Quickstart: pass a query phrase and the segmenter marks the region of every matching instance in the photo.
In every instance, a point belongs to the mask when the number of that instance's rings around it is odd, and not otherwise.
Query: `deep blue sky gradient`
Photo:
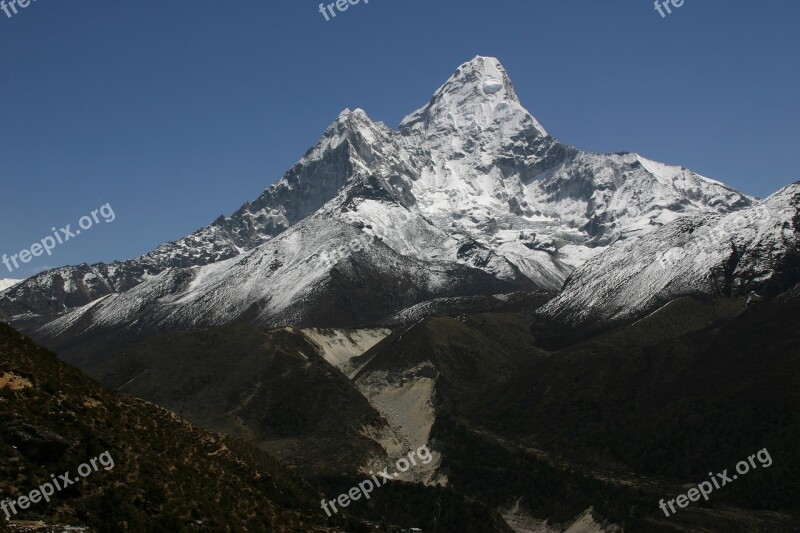
[[[597,151],[635,151],[659,161],[686,166],[750,194],[765,196],[800,177],[798,170],[800,107],[800,1],[690,0],[663,20],[648,0],[375,0],[355,6],[328,23],[318,12],[318,0],[36,1],[9,20],[0,12],[0,253],[13,254],[48,235],[51,226],[64,226],[109,201],[117,214],[116,221],[92,229],[10,275],[0,264],[0,277],[25,277],[50,266],[131,258],[207,224],[221,214],[229,214],[273,183],[310,147],[343,108],[363,107],[372,118],[396,127],[403,116],[423,105],[459,64],[479,54],[497,56],[508,70],[523,103],[552,135],[579,148]]]

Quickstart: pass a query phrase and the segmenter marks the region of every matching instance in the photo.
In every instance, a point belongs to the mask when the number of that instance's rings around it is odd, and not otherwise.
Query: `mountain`
[[[800,182],[788,186],[753,206],[727,215],[701,215],[684,217],[654,231],[650,235],[618,242],[580,267],[570,276],[561,292],[540,310],[542,315],[562,324],[583,330],[635,319],[677,298],[684,296],[740,296],[771,297],[786,291],[800,282]]]
[[[681,167],[668,166],[631,153],[598,154],[579,150],[554,139],[521,103],[505,69],[494,58],[478,57],[460,66],[428,102],[393,129],[374,121],[361,109],[343,111],[295,166],[251,203],[188,236],[130,261],[60,268],[42,273],[0,293],[0,318],[20,327],[109,387],[157,403],[201,426],[237,437],[276,457],[327,495],[344,493],[369,472],[421,446],[429,446],[431,461],[406,472],[367,503],[349,508],[355,520],[384,525],[413,523],[427,531],[797,531],[798,419],[797,329],[800,276],[798,241],[800,184],[793,184],[760,201]],[[657,502],[767,447],[776,462],[665,521]],[[32,380],[21,369],[12,380]],[[303,503],[287,508],[303,516]]]
[[[11,279],[0,279],[0,292],[1,292],[21,282],[23,280]]]
[[[207,227],[134,260],[115,263],[66,267],[44,272],[0,295],[0,317],[29,331],[46,323],[35,335],[59,350],[79,337],[118,339],[167,330],[221,325],[241,321],[261,326],[359,327],[382,324],[427,302],[536,290],[556,292],[574,269],[616,242],[647,234],[687,214],[722,215],[752,206],[756,200],[683,168],[664,165],[630,153],[602,154],[584,152],[555,140],[523,107],[503,66],[495,59],[480,56],[460,66],[425,106],[406,117],[396,131],[371,120],[363,110],[343,111],[313,148],[277,183],[229,217],[220,217]]]

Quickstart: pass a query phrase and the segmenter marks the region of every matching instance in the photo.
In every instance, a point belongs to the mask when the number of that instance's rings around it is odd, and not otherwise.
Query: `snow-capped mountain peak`
[[[407,133],[413,132],[422,133],[427,137],[443,135],[473,133],[488,131],[506,135],[513,129],[518,130],[525,127],[533,127],[541,137],[547,136],[546,131],[522,106],[517,96],[512,83],[504,67],[495,58],[478,56],[469,62],[462,64],[446,82],[436,92],[428,104],[405,118],[400,125],[401,130]]]
[[[397,131],[373,120],[362,109],[345,109],[334,118],[320,139],[280,180],[231,215],[220,217],[210,225],[139,258],[121,263],[65,268],[41,274],[5,292],[0,300],[0,316],[52,315],[83,306],[106,295],[123,294],[144,283],[141,293],[160,299],[160,279],[174,279],[166,270],[181,270],[184,277],[213,271],[227,288],[229,273],[205,266],[241,264],[240,279],[261,279],[263,265],[288,264],[284,236],[326,230],[327,238],[311,250],[311,240],[298,241],[290,250],[299,258],[291,272],[268,270],[270,291],[248,293],[262,309],[259,315],[265,322],[287,315],[288,309],[309,309],[307,300],[329,294],[347,272],[354,279],[386,279],[387,272],[375,273],[392,258],[399,266],[387,275],[408,272],[409,278],[400,281],[411,305],[437,295],[526,287],[559,290],[571,271],[615,241],[647,234],[681,216],[696,214],[724,214],[750,206],[752,199],[685,169],[658,164],[633,154],[598,154],[581,151],[550,137],[522,105],[504,68],[496,59],[480,56],[458,67],[424,107],[408,116]],[[320,286],[306,286],[307,293],[292,289],[298,271]],[[192,297],[202,302],[210,288],[202,283],[191,287]],[[260,262],[247,259],[262,246],[275,256]],[[381,312],[397,312],[395,296],[380,302]],[[334,257],[335,266],[320,267],[314,256]],[[465,279],[479,280],[481,289],[457,287]],[[446,272],[431,286],[425,270]],[[224,316],[241,316],[238,300]],[[370,287],[370,295],[382,295],[384,288]],[[348,303],[364,310],[363,302],[353,299]],[[186,305],[183,296],[169,305]],[[100,306],[110,312],[110,300]],[[365,239],[375,246],[360,246]],[[348,269],[361,268],[357,276]],[[117,303],[134,301],[123,297]]]
[[[345,108],[337,117],[326,130],[323,138],[330,136],[334,136],[346,132],[357,132],[363,130],[368,130],[380,128],[379,124],[373,122],[369,117],[365,111],[359,108],[352,110]]]

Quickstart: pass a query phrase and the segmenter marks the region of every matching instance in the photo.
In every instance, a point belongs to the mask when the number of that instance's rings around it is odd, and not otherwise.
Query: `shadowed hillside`
[[[225,437],[197,428],[168,411],[147,402],[112,393],[4,324],[0,324],[0,424],[4,428],[0,437],[0,498],[18,498],[50,480],[50,475],[76,471],[78,466],[108,450],[115,463],[112,470],[102,470],[56,494],[50,503],[40,502],[15,519],[42,519],[51,523],[88,525],[101,532],[258,531],[333,531],[322,524],[318,492],[280,467],[270,456],[235,438]],[[354,523],[352,530],[369,530]]]

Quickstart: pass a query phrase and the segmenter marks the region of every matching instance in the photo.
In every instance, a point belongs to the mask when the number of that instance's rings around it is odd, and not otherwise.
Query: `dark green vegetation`
[[[359,431],[364,426],[383,427],[386,423],[349,380],[320,356],[317,349],[297,330],[285,328],[264,332],[246,324],[188,332],[175,332],[157,336],[134,345],[88,371],[109,386],[162,405],[202,426],[242,437],[268,451],[318,485],[330,499],[346,491],[363,478],[357,476],[358,468],[372,458],[386,454],[375,442],[361,435]],[[503,530],[500,517],[489,508],[449,490],[427,488],[416,485],[391,483],[378,489],[371,503],[350,506],[349,513],[387,528],[391,524],[420,527],[427,532]],[[316,501],[316,512],[325,515]]]
[[[800,531],[800,448],[800,303],[791,293],[774,300],[745,304],[744,300],[683,298],[636,323],[586,339],[570,338],[566,329],[555,333],[531,315],[491,313],[460,318],[429,318],[387,339],[361,357],[370,363],[360,372],[401,370],[429,361],[435,369],[437,419],[432,436],[433,446],[445,456],[441,467],[453,489],[498,509],[519,500],[533,516],[563,523],[590,506],[629,531]],[[732,471],[737,462],[766,447],[775,461],[770,468],[756,470],[713,493],[709,503],[682,511],[668,519],[659,511],[658,500],[672,498],[708,477],[708,472]]]
[[[332,498],[353,486],[355,470],[367,454],[383,453],[377,445],[354,431],[361,424],[383,422],[347,378],[325,362],[303,336],[288,328],[265,333],[246,325],[163,335],[134,346],[97,370],[112,385],[132,374],[136,393],[180,410],[195,422],[248,437],[221,436],[195,427],[162,407],[110,391],[5,325],[0,324],[0,375],[14,375],[14,383],[31,382],[30,388],[0,390],[0,421],[5,429],[0,444],[0,495],[24,495],[50,478],[48,474],[75,470],[79,464],[109,449],[117,464],[113,470],[94,473],[78,489],[65,491],[49,505],[41,504],[16,518],[42,518],[52,523],[89,525],[100,532],[261,531],[342,531],[366,533],[422,524],[426,533],[503,530],[499,516],[490,509],[451,490],[392,483],[380,488],[372,504],[355,507],[328,520],[319,505],[323,495]],[[13,433],[5,428],[30,427],[46,442],[46,449],[24,453]],[[314,476],[307,481],[296,476],[298,470]],[[276,449],[280,463],[262,449]]]
[[[432,445],[444,455],[442,467],[452,489],[493,509],[508,508],[521,497],[524,505],[535,517],[550,519],[551,523],[567,523],[592,505],[602,513],[612,514],[618,518],[627,518],[632,501],[625,490],[592,476],[541,458],[522,447],[504,441],[501,437],[484,430],[472,420],[489,391],[499,390],[521,373],[525,365],[548,358],[549,354],[537,348],[529,331],[532,317],[518,314],[485,314],[460,318],[436,317],[424,320],[398,335],[393,335],[362,356],[370,362],[361,370],[360,376],[375,371],[394,371],[428,362],[436,370],[427,372],[437,376],[436,395],[437,420],[432,431]],[[495,414],[501,418],[506,415],[501,412]]]
[[[245,438],[280,458],[284,463],[315,475],[353,473],[369,456],[383,454],[382,450],[375,442],[360,435],[359,430],[365,426],[380,427],[386,423],[343,374],[327,363],[299,331],[287,328],[264,332],[246,324],[191,332],[168,333],[137,343],[97,367],[89,369],[88,373],[114,389],[157,403],[204,427]]]
[[[531,516],[564,525],[589,508],[628,531],[800,531],[800,447],[800,300],[797,289],[771,300],[681,298],[635,323],[591,335],[579,335],[543,322],[530,310],[514,306],[489,312],[430,317],[401,328],[359,358],[364,365],[355,380],[367,375],[421,375],[435,379],[435,420],[429,445],[443,456],[439,472],[448,479],[447,489],[391,483],[375,491],[371,500],[349,506],[349,514],[384,530],[399,525],[431,532],[508,531],[497,513],[517,502]],[[381,455],[381,448],[358,432],[364,425],[381,426],[386,423],[349,380],[328,364],[298,331],[287,328],[265,332],[246,325],[168,333],[138,342],[88,369],[108,385],[164,405],[200,425],[248,439],[302,473],[330,500],[363,479],[355,471],[368,457]],[[764,448],[769,449],[773,466],[755,470],[711,494],[711,499],[666,518],[657,506],[660,499],[671,499],[708,477],[708,472],[732,471],[737,462]],[[305,512],[324,517],[313,489],[287,476],[294,499],[285,503],[274,492],[263,495],[294,520]],[[247,465],[257,464],[253,457],[269,458],[243,441],[224,438],[228,450]],[[204,482],[201,473],[191,479],[188,470],[182,483],[193,487]],[[150,405],[130,400],[133,407],[173,416]],[[85,461],[87,452],[71,456],[72,465]],[[352,524],[341,529],[358,532],[368,526]],[[161,432],[161,449],[173,446]],[[85,427],[90,443],[98,429]],[[283,472],[274,463],[260,471]],[[120,407],[114,419],[130,419]],[[188,511],[172,512],[183,519]]]
[[[680,299],[654,314],[630,326],[566,348],[549,358],[528,361],[527,368],[499,388],[489,389],[472,410],[472,419],[485,428],[528,445],[550,449],[594,467],[606,467],[687,483],[706,479],[708,471],[729,468],[761,448],[767,447],[776,462],[771,469],[754,473],[714,495],[714,505],[727,503],[758,509],[790,509],[800,503],[800,490],[795,482],[800,471],[800,453],[796,445],[800,432],[800,305],[786,299],[756,304],[736,315],[739,301],[709,300]]]
[[[74,473],[79,465],[107,450],[116,462],[112,471],[101,470],[56,495],[50,503],[35,504],[27,513],[14,518],[42,518],[55,523],[89,525],[100,532],[261,531],[328,531],[318,513],[319,493],[278,465],[276,461],[254,447],[235,438],[220,436],[195,427],[160,407],[110,392],[6,325],[0,324],[0,481],[0,498],[23,496],[51,478],[49,474]]]

